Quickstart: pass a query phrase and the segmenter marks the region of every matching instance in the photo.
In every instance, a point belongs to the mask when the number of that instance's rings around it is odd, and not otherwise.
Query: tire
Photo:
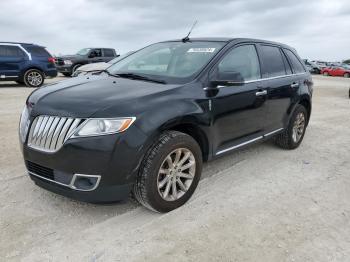
[[[76,70],[81,66],[83,66],[81,64],[77,64],[73,66],[71,75],[73,75]]]
[[[323,72],[324,77],[325,76],[329,76],[329,73],[327,72]]]
[[[146,154],[140,167],[133,191],[136,198],[141,204],[147,208],[157,212],[168,212],[177,208],[185,204],[192,195],[196,188],[200,179],[202,168],[202,152],[197,142],[190,135],[175,131],[166,131],[160,135],[158,139]],[[178,172],[181,167],[185,168],[181,173]],[[177,167],[171,164],[179,163]],[[181,163],[187,156],[189,156],[182,164]],[[175,190],[173,190],[173,184],[175,184]],[[184,176],[185,172],[187,177],[177,177]],[[181,182],[184,187],[179,186]],[[171,161],[169,163],[169,156]],[[186,168],[189,165],[190,167]]]
[[[344,76],[345,78],[349,78],[350,77],[350,73],[345,73]]]
[[[301,143],[305,134],[307,124],[308,120],[308,115],[307,111],[304,106],[303,106],[299,104],[294,111],[292,116],[289,122],[287,129],[285,129],[283,133],[276,135],[274,139],[275,143],[275,144],[284,149],[296,149]],[[295,130],[295,126],[300,120],[301,122],[300,115],[301,113],[303,117],[303,124],[301,127],[300,125],[298,130]]]
[[[71,76],[71,73],[62,73],[64,76],[69,77]]]
[[[26,71],[24,75],[24,82],[27,87],[39,87],[43,85],[45,77],[42,71],[41,71],[37,69],[30,69]]]

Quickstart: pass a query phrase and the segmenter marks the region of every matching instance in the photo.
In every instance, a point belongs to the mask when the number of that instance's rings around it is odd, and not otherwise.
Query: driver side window
[[[237,77],[243,81],[255,80],[260,79],[260,67],[258,58],[256,50],[254,45],[244,45],[234,48],[228,52],[218,65],[218,70],[219,74],[231,73],[239,76]]]

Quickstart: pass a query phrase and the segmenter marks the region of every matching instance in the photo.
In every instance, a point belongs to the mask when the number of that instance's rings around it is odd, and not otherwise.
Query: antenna
[[[192,26],[186,37],[185,36],[182,40],[182,42],[186,43],[185,42],[189,41],[189,37],[193,29],[196,25],[197,24],[197,20],[196,19]]]

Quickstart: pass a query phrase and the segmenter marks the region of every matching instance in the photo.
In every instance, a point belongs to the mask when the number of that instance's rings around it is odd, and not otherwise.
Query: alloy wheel
[[[293,125],[292,138],[294,142],[294,143],[298,143],[302,137],[305,129],[305,116],[303,112],[300,112],[296,117],[295,121]]]
[[[170,201],[174,201],[179,199],[187,192],[191,185],[195,176],[196,166],[196,161],[193,153],[189,150],[185,148],[178,148],[167,155],[162,164],[159,170],[157,179],[157,183],[158,191],[163,200]]]
[[[40,86],[42,83],[43,79],[42,75],[39,72],[35,71],[31,71],[33,72],[29,72],[27,76],[27,82],[32,86]]]

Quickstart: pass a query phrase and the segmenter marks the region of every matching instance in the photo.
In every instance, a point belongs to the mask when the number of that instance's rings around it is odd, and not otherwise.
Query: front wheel
[[[328,72],[324,72],[323,75],[325,76],[329,76],[329,73]]]
[[[201,175],[202,165],[202,157],[201,150],[197,142],[190,135],[175,131],[168,131],[161,134],[159,138],[146,155],[141,166],[134,188],[134,194],[136,198],[141,204],[150,209],[159,212],[168,212],[185,204],[192,195],[198,184]]]
[[[345,73],[344,76],[345,78],[349,78],[350,77],[350,73]]]
[[[39,87],[43,85],[44,81],[45,78],[43,73],[39,70],[37,69],[30,69],[24,73],[24,82],[26,86],[31,87]]]
[[[284,132],[280,134],[275,137],[275,143],[282,148],[287,149],[294,149],[298,147],[301,143],[303,139],[305,132],[307,124],[308,113],[304,106],[299,104],[295,110],[291,118],[287,128],[284,131]]]

